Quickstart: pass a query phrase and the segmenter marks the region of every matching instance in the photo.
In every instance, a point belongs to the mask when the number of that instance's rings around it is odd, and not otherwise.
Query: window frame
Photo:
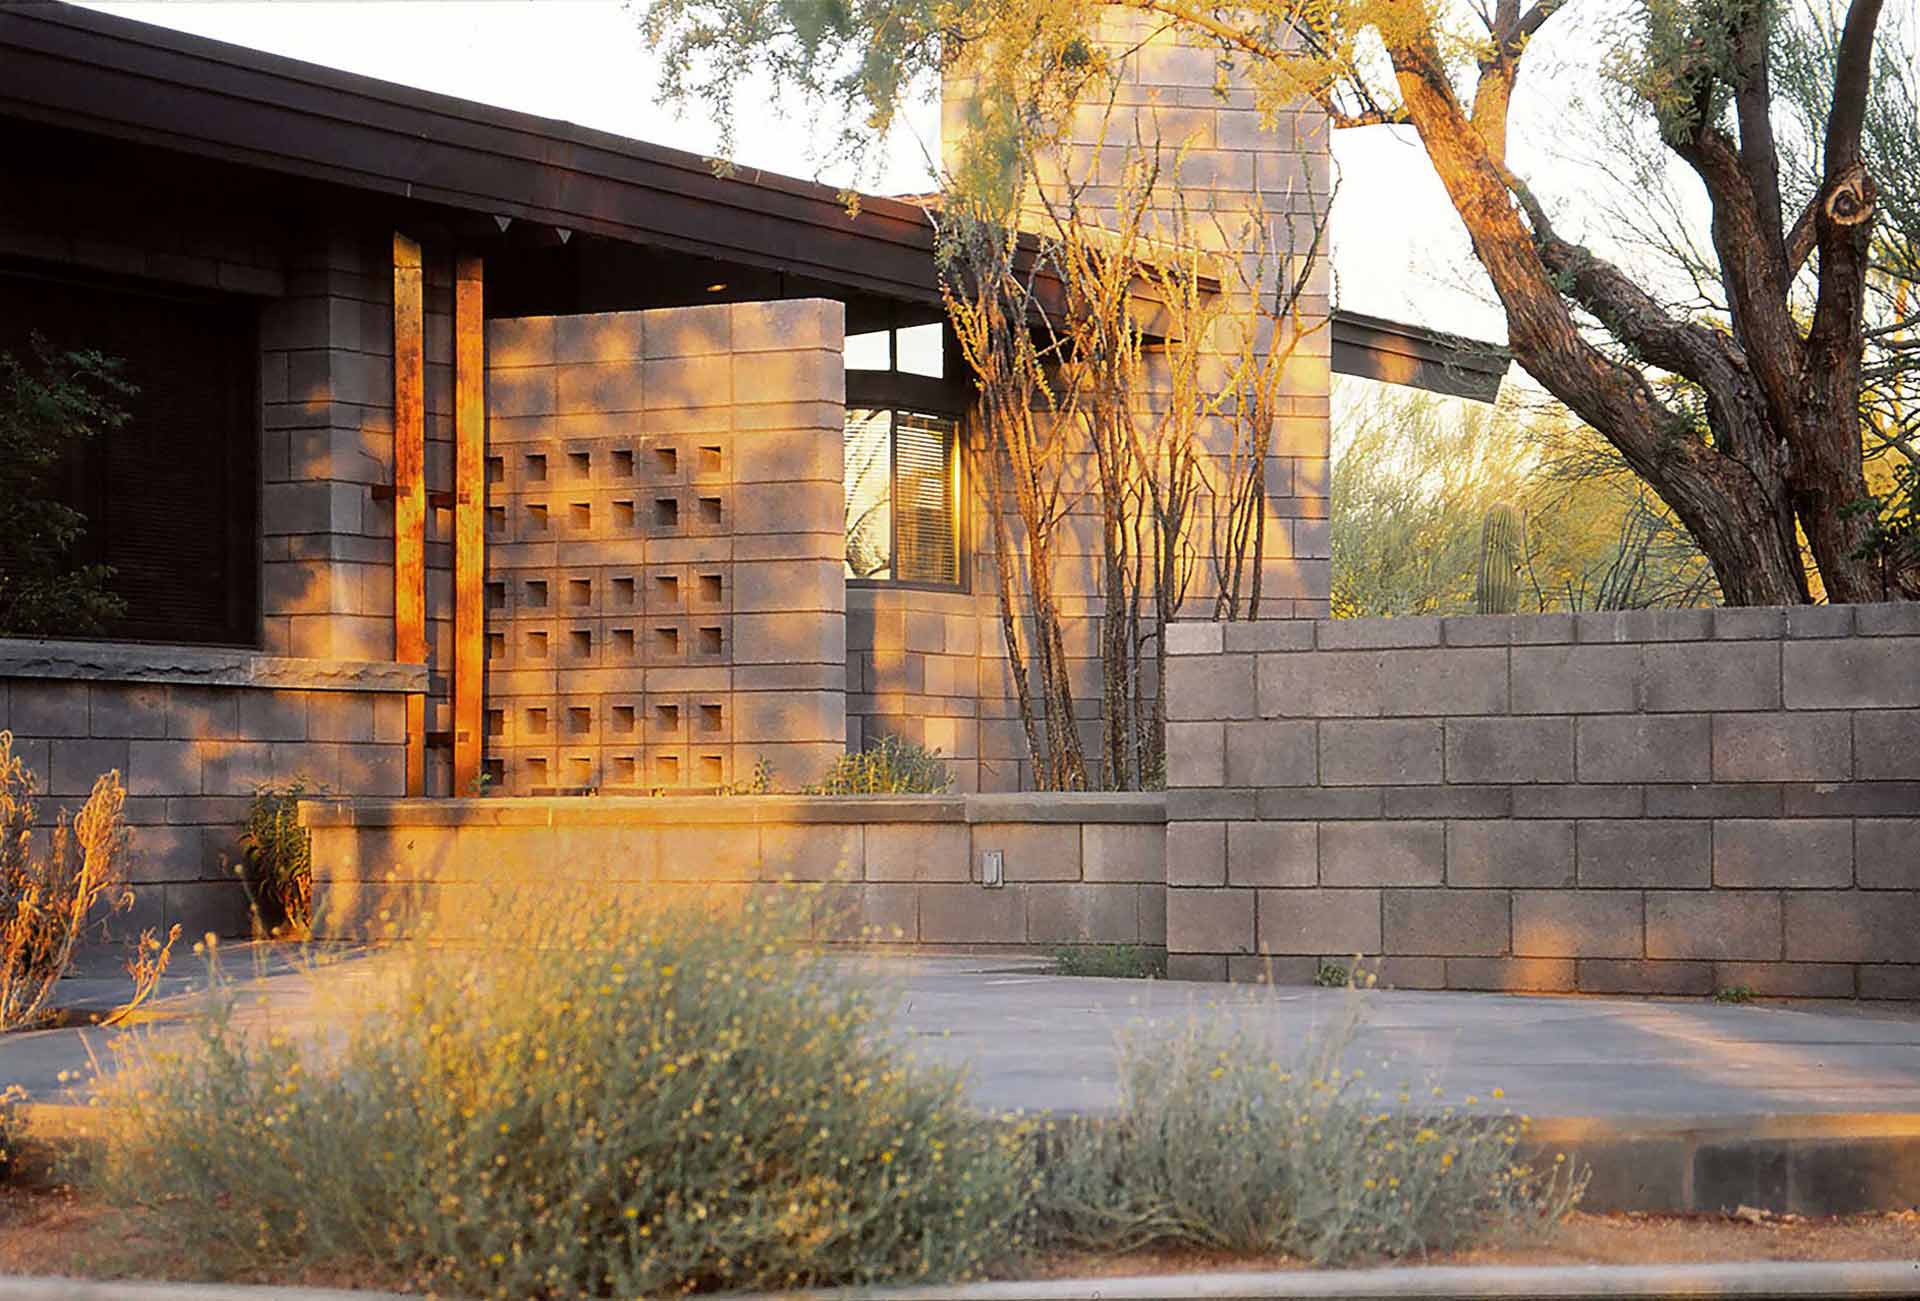
[[[846,369],[845,409],[889,410],[889,500],[896,496],[898,419],[902,412],[951,421],[956,565],[956,581],[947,583],[919,579],[846,577],[848,587],[875,590],[895,589],[964,594],[972,593],[973,527],[966,422],[973,396],[971,385],[954,377],[965,367],[950,330],[943,322],[943,378],[892,371]],[[890,511],[889,568],[898,553],[899,515]],[[889,361],[897,365],[897,343],[889,337]],[[885,328],[891,333],[904,326],[892,320]]]

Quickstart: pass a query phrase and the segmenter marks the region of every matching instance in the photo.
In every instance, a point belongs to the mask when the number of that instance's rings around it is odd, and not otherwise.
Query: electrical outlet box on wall
[[[1001,888],[1004,884],[1004,856],[1002,850],[985,850],[981,856],[981,884],[988,889]]]

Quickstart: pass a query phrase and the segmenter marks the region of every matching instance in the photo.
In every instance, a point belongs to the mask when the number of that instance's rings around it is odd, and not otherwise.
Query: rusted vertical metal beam
[[[427,500],[425,480],[424,325],[422,254],[419,243],[396,231],[393,244],[394,390],[395,660],[423,664],[427,659],[425,592],[425,543]],[[406,696],[406,795],[419,797],[425,793],[426,757],[426,694],[414,693]]]
[[[455,404],[454,577],[455,599],[453,687],[453,794],[467,795],[477,791],[482,764],[484,667],[484,603],[485,413],[484,384],[485,346],[483,306],[484,268],[480,257],[462,257],[457,260],[455,278]]]

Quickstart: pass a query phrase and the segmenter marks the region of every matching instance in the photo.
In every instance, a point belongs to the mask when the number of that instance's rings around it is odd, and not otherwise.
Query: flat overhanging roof
[[[474,214],[478,231],[502,217],[801,276],[858,293],[929,305],[940,302],[934,230],[919,203],[864,195],[853,213],[833,187],[754,169],[719,175],[702,155],[369,78],[49,0],[0,5],[0,115],[124,140]],[[1331,322],[1334,371],[1491,402],[1509,361],[1505,348],[1338,309]],[[1057,296],[1057,285],[1040,284],[1043,298]]]

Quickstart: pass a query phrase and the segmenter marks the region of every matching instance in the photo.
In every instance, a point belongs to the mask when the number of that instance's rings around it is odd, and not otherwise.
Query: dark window
[[[91,348],[122,359],[124,378],[140,390],[127,404],[131,417],[124,426],[75,451],[56,491],[87,518],[76,560],[113,567],[112,589],[126,602],[126,614],[108,632],[113,637],[146,641],[250,645],[258,638],[259,441],[255,422],[256,311],[248,300],[194,296],[116,282],[78,280],[0,267],[0,348],[23,357],[36,330],[57,350]]]

